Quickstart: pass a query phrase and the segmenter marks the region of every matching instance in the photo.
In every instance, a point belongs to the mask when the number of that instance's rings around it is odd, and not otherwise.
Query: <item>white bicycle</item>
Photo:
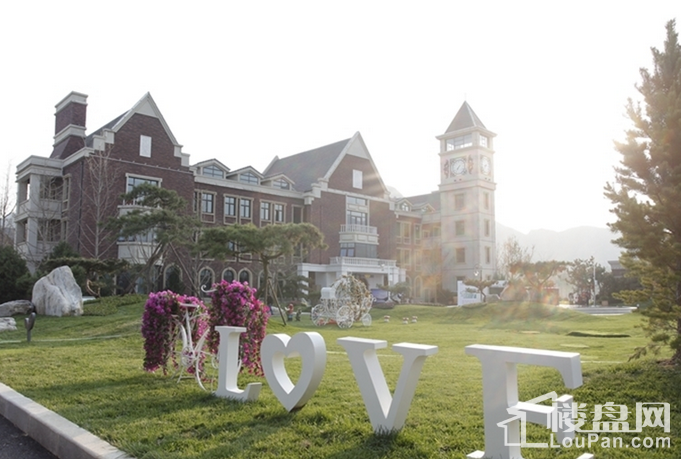
[[[194,377],[202,390],[216,390],[219,363],[217,354],[211,352],[206,341],[210,329],[208,327],[197,337],[198,328],[202,322],[207,322],[208,315],[200,310],[199,305],[189,303],[180,303],[182,314],[173,316],[175,324],[175,337],[173,341],[172,357],[179,383],[182,378]]]

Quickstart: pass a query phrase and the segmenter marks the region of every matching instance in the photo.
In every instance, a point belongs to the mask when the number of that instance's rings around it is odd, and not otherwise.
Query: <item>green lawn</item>
[[[284,326],[273,316],[267,332],[294,334],[301,331],[319,331],[325,338],[328,354],[326,370],[316,394],[301,411],[289,413],[279,404],[264,380],[246,375],[239,378],[240,388],[253,381],[264,382],[258,402],[242,404],[212,397],[191,380],[175,381],[160,373],[150,374],[142,370],[143,351],[140,330],[143,302],[119,306],[113,315],[66,318],[38,317],[31,342],[27,344],[25,330],[0,334],[0,381],[51,409],[139,459],[164,458],[426,458],[443,457],[462,458],[471,451],[484,449],[480,361],[464,354],[464,346],[475,343],[580,352],[585,384],[577,389],[565,389],[557,370],[519,365],[519,390],[523,401],[554,391],[571,394],[593,412],[594,405],[609,402],[627,405],[632,413],[637,402],[670,402],[672,431],[665,435],[660,428],[647,428],[642,435],[671,437],[671,449],[630,448],[602,449],[597,444],[588,449],[523,449],[524,458],[576,458],[586,450],[601,458],[681,458],[680,371],[662,366],[652,359],[627,362],[633,348],[645,343],[638,314],[598,317],[536,304],[501,304],[472,308],[448,308],[404,306],[388,311],[372,309],[373,325],[365,328],[360,323],[345,331],[331,325],[318,329],[306,319]],[[348,336],[388,340],[388,348],[378,352],[387,381],[393,391],[402,365],[402,357],[389,348],[399,342],[438,345],[439,353],[427,358],[405,426],[398,435],[382,436],[374,435],[347,357],[335,339]],[[545,428],[529,428],[527,441],[546,442],[549,436]],[[293,376],[299,370],[300,360],[290,359],[287,366]],[[402,325],[402,316],[418,316],[418,323]],[[381,320],[385,313],[393,317],[388,324]],[[624,434],[625,445],[633,434]]]

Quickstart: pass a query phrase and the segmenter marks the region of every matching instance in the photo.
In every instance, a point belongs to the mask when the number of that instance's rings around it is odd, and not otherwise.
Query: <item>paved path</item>
[[[24,396],[4,384],[0,383],[0,450],[0,459],[123,459],[133,458],[54,412]],[[22,448],[33,448],[37,445],[28,446],[30,440],[22,431],[26,432],[34,441],[53,454],[30,456]],[[47,452],[38,448],[34,453]],[[14,430],[12,424],[20,428]]]
[[[636,307],[601,307],[603,306],[595,307],[586,307],[570,306],[570,310],[571,309],[578,312],[595,315],[613,315],[628,314],[636,310]]]
[[[52,454],[29,436],[20,430],[4,417],[0,416],[0,459],[59,459]]]

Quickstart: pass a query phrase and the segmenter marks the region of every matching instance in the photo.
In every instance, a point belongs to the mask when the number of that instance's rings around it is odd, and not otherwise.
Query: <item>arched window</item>
[[[224,173],[221,169],[214,165],[209,165],[211,166],[207,166],[202,169],[202,175],[211,177],[215,177],[224,178]]]
[[[239,180],[246,183],[253,184],[258,184],[259,180],[257,176],[253,173],[249,171],[250,172],[246,172],[239,175]]]
[[[214,275],[213,271],[209,268],[203,268],[200,272],[199,277],[199,281],[200,285],[203,290],[210,290],[214,282]]]
[[[265,287],[265,282],[264,271],[260,271],[259,275],[258,276],[258,287],[257,287],[259,291],[264,291]]]
[[[244,269],[240,271],[239,276],[239,282],[244,283],[248,282],[249,284],[250,282],[250,273],[248,270]]]
[[[222,275],[222,279],[225,281],[230,283],[234,281],[236,277],[236,274],[234,270],[230,268],[228,268],[223,271]]]
[[[163,280],[163,288],[166,290],[170,290],[177,293],[184,293],[184,286],[182,282],[182,273],[180,269],[175,265],[168,265],[165,270]]]

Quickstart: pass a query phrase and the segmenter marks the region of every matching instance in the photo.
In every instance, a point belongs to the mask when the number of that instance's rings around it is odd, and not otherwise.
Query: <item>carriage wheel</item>
[[[319,326],[323,326],[327,324],[328,320],[323,314],[324,306],[319,304],[312,308],[310,315],[312,321],[315,325]]]
[[[362,324],[365,326],[371,326],[372,322],[372,318],[370,314],[369,313],[365,313],[361,318]]]
[[[339,327],[343,329],[350,328],[353,323],[353,316],[351,308],[346,305],[339,308],[336,315],[336,321]]]

